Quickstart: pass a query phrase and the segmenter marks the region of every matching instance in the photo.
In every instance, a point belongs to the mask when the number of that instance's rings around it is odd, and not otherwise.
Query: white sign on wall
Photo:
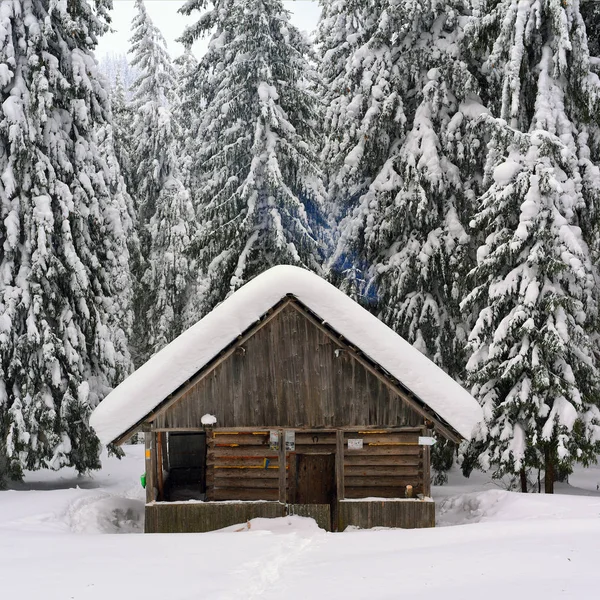
[[[291,452],[295,451],[295,431],[291,431],[287,430],[289,431],[285,431],[285,445],[286,451],[290,451]]]
[[[430,446],[434,445],[436,441],[433,437],[425,436],[420,436],[418,442],[419,445],[426,445]]]
[[[279,432],[276,430],[271,430],[270,433],[269,441],[269,445],[271,450],[278,450],[279,448]]]
[[[363,439],[348,439],[348,450],[359,450],[363,449]]]

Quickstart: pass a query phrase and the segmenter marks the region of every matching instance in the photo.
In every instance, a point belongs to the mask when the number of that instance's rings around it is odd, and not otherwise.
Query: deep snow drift
[[[41,597],[47,600],[104,600],[108,598],[185,599],[274,599],[303,600],[315,598],[390,600],[411,595],[426,598],[465,599],[485,595],[486,600],[513,598],[594,598],[600,588],[598,553],[600,546],[600,468],[576,470],[569,485],[562,485],[554,497],[534,494],[522,495],[501,490],[481,473],[468,480],[453,472],[448,486],[434,488],[440,528],[425,530],[372,530],[331,534],[318,529],[313,520],[295,517],[271,520],[259,519],[215,533],[178,535],[114,535],[143,531],[143,492],[138,479],[143,469],[143,446],[128,446],[125,460],[103,458],[104,469],[93,476],[79,478],[70,471],[28,473],[25,483],[0,493],[0,576],[3,598],[26,599]]]

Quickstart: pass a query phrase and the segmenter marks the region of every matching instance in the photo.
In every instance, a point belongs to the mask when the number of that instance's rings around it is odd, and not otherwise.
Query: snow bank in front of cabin
[[[160,351],[121,384],[101,402],[92,415],[90,422],[103,443],[109,443],[137,423],[169,395],[188,380],[286,295],[294,295],[324,321],[400,381],[465,438],[470,439],[473,427],[482,417],[481,408],[471,395],[437,366],[387,326],[339,290],[318,276],[306,270],[291,266],[277,266],[263,273],[242,287],[201,320]],[[216,405],[213,410],[218,422],[219,416]]]
[[[117,535],[113,534],[140,531],[143,522],[130,518],[145,506],[138,475],[144,470],[144,445],[125,446],[126,457],[122,461],[102,455],[102,470],[90,476],[79,476],[72,470],[26,472],[24,482],[0,493],[0,574],[3,598],[26,598],[100,600],[144,596],[145,600],[212,598],[220,600],[274,600],[284,595],[287,600],[327,597],[349,600],[384,600],[407,596],[461,600],[485,595],[486,600],[505,600],[509,598],[594,598],[600,588],[600,573],[597,562],[600,533],[600,467],[576,468],[570,480],[573,485],[559,484],[560,492],[552,496],[516,494],[499,490],[488,475],[475,472],[468,481],[453,468],[448,486],[432,488],[439,516],[450,526],[416,530],[355,530],[346,534],[332,534],[319,529],[313,520],[297,516],[274,519],[255,519],[223,530],[204,534]]]

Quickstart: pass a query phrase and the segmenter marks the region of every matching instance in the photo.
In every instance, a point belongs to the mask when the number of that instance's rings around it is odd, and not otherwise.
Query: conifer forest
[[[74,466],[80,473],[99,468],[100,443],[87,422],[92,409],[131,372],[256,275],[277,264],[299,265],[324,277],[367,308],[470,391],[485,414],[470,444],[436,444],[433,458],[439,483],[454,460],[468,473],[475,469],[513,478],[515,489],[537,491],[541,475],[547,492],[578,463],[592,464],[600,451],[600,0],[322,0],[319,24],[312,38],[295,28],[281,0],[188,0],[181,10],[189,23],[180,38],[187,50],[174,60],[142,0],[136,0],[127,62],[134,79],[118,71],[112,81],[100,69],[94,52],[99,38],[110,27],[112,0],[1,0],[0,11],[0,481],[21,478],[23,471]],[[198,58],[191,47],[201,37],[209,40],[207,52]]]

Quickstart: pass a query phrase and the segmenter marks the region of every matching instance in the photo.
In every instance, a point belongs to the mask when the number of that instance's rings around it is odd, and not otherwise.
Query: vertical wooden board
[[[164,499],[164,487],[163,470],[164,462],[163,445],[163,441],[164,433],[159,430],[156,434],[156,472],[157,480],[158,500],[163,501]]]
[[[244,409],[243,405],[244,373],[244,364],[246,361],[246,348],[242,346],[235,351],[234,351],[231,357],[231,389],[232,397],[233,417],[234,421],[238,421],[242,415]]]
[[[292,504],[296,503],[296,491],[297,469],[297,455],[294,453],[288,453],[286,458],[287,462],[287,471],[286,494],[286,502]]]
[[[144,533],[156,533],[156,530],[154,520],[154,512],[152,506],[146,505],[144,513]]]
[[[214,431],[209,429],[206,433],[206,439],[207,461],[205,477],[206,475],[206,487],[205,492],[206,500],[211,500],[214,494],[214,485],[209,485],[209,480],[214,472],[214,463],[208,461],[208,455],[210,448],[214,447],[215,439]]]
[[[157,498],[158,487],[157,478],[157,449],[156,438],[157,434],[156,431],[152,431],[149,433],[151,440],[151,449],[150,460],[150,472],[151,474],[150,479],[151,501],[155,501]],[[148,474],[146,480],[146,484],[148,487]]]
[[[341,429],[336,432],[336,456],[335,460],[336,478],[336,495],[338,501],[344,499],[344,489],[345,485],[344,480],[344,455],[345,451],[344,440],[344,433]]]
[[[144,432],[145,454],[145,464],[146,486],[145,490],[146,492],[146,502],[149,503],[154,501],[153,492],[154,483],[152,475],[152,432]]]
[[[287,495],[286,484],[286,468],[279,468],[279,501],[285,504]],[[285,467],[286,463],[286,450],[285,443],[284,430],[279,430],[279,465]]]
[[[431,494],[431,450],[430,446],[423,446],[423,459],[422,457],[423,465],[423,494],[429,498]],[[429,430],[425,430],[425,435],[429,437],[433,433]]]

